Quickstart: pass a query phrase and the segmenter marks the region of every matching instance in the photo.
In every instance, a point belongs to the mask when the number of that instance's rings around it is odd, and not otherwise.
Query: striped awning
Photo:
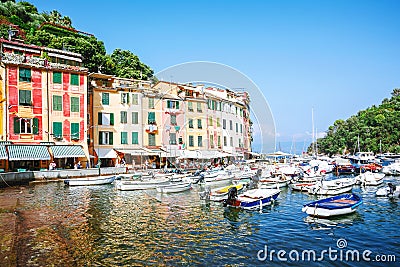
[[[7,148],[8,148],[9,160],[50,160],[50,155],[47,146],[33,145],[8,145]]]
[[[118,156],[114,149],[110,149],[103,148],[99,149],[95,149],[96,152],[99,158],[108,158],[113,159],[118,157]]]
[[[52,151],[54,159],[55,158],[73,158],[86,157],[82,147],[78,145],[59,145],[55,146],[52,146],[50,147]]]
[[[8,159],[8,157],[5,146],[4,145],[0,145],[0,159]]]

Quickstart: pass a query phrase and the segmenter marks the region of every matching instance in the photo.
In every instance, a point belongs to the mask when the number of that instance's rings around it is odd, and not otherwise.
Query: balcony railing
[[[13,64],[20,65],[22,64],[31,66],[36,67],[45,67],[53,69],[69,70],[76,71],[88,71],[88,69],[84,67],[79,66],[75,66],[58,63],[49,62],[48,60],[44,58],[32,57],[25,57],[27,56],[11,53],[0,53],[2,62],[8,64]]]

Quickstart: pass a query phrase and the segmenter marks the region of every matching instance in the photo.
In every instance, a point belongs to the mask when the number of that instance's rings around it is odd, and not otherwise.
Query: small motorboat
[[[82,178],[70,179],[66,179],[64,180],[64,184],[70,186],[79,186],[98,185],[111,184],[115,179],[116,178],[113,174],[113,176],[104,176],[94,177]]]
[[[230,185],[223,187],[216,188],[212,190],[211,191],[209,195],[210,200],[215,201],[221,201],[225,199],[227,199],[229,191],[231,188],[236,187],[237,191],[239,192],[244,188],[244,184],[240,183],[238,184]]]
[[[303,206],[302,211],[307,213],[308,215],[318,217],[329,217],[333,216],[349,214],[354,212],[358,206],[362,204],[362,199],[357,195],[352,193],[350,194],[345,194],[337,196],[326,198],[309,203]]]
[[[274,188],[279,188],[286,187],[289,183],[291,181],[291,177],[286,175],[282,173],[283,174],[277,174],[272,177],[265,179],[261,178],[259,181],[258,187],[261,188],[269,189]]]
[[[298,181],[291,183],[289,186],[292,190],[304,192],[308,192],[309,188],[315,185],[316,183],[316,181],[313,182],[307,181],[298,180]]]
[[[383,173],[375,173],[368,171],[367,171],[355,177],[356,180],[358,184],[360,184],[364,186],[376,186],[382,184],[385,174]]]
[[[139,190],[154,189],[161,185],[166,185],[170,183],[170,180],[167,178],[149,178],[151,179],[133,180],[121,180],[116,182],[115,185],[116,189],[124,191],[133,190]]]
[[[308,193],[312,194],[321,195],[336,195],[345,193],[351,191],[356,182],[357,181],[353,178],[342,178],[338,179],[325,181],[321,181],[317,182],[314,186],[310,186],[308,192]]]
[[[272,204],[277,198],[280,193],[280,189],[255,189],[249,190],[239,195],[238,196],[236,187],[232,187],[229,191],[228,196],[223,205],[233,207],[245,209],[259,209],[261,210],[264,206]]]
[[[377,190],[376,195],[378,197],[400,197],[400,186],[397,186],[391,183],[388,183],[388,186],[386,187],[381,188]]]
[[[192,187],[192,183],[190,182],[175,182],[168,184],[159,186],[155,189],[159,192],[162,193],[174,193],[183,192],[191,189]]]

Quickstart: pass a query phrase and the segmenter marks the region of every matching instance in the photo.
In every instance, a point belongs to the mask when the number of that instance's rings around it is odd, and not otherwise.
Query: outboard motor
[[[230,188],[228,192],[228,196],[226,200],[224,200],[223,205],[225,208],[228,205],[233,205],[235,202],[238,196],[238,192],[236,187],[231,187],[233,188]]]
[[[396,185],[392,184],[393,183],[388,183],[389,191],[389,195],[393,195],[396,190]]]

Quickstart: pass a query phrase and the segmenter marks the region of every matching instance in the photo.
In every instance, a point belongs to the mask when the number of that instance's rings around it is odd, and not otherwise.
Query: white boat
[[[308,191],[310,187],[315,185],[317,181],[305,181],[299,180],[295,182],[292,182],[289,186],[292,190],[304,192],[308,192]]]
[[[177,182],[176,183],[172,183],[165,185],[159,186],[155,189],[159,192],[162,193],[176,193],[186,191],[191,189],[192,187],[192,183],[190,182]]]
[[[230,173],[223,170],[219,170],[219,171],[209,174],[204,175],[204,182],[209,184],[210,183],[229,182],[234,178],[234,175]]]
[[[336,196],[315,201],[304,205],[302,211],[306,213],[311,216],[320,217],[328,217],[349,214],[354,212],[358,206],[362,204],[362,199],[358,195],[352,194],[346,194],[342,195]]]
[[[366,172],[361,174],[356,177],[355,178],[357,182],[358,183],[364,186],[376,186],[382,184],[385,174],[383,173],[373,173],[369,171]]]
[[[93,177],[83,178],[69,179],[65,179],[64,182],[65,185],[74,186],[80,186],[95,185],[99,185],[110,184],[114,181],[116,177],[114,175],[112,176],[105,176]]]
[[[350,192],[357,181],[353,178],[341,178],[339,179],[324,181],[320,181],[315,184],[315,185],[310,187],[308,191],[308,193],[312,194],[323,195],[335,195]]]
[[[133,190],[137,190],[154,189],[161,185],[165,185],[170,183],[170,180],[167,178],[158,178],[156,179],[152,179],[134,180],[130,181],[122,180],[116,182],[115,185],[116,189],[124,191]]]
[[[379,188],[376,193],[376,196],[379,197],[400,197],[400,186],[397,186],[389,182],[387,187]]]
[[[271,189],[272,188],[281,188],[287,186],[291,180],[291,176],[290,178],[284,174],[276,174],[275,177],[271,177],[266,179],[260,179],[258,185],[259,188]]]

